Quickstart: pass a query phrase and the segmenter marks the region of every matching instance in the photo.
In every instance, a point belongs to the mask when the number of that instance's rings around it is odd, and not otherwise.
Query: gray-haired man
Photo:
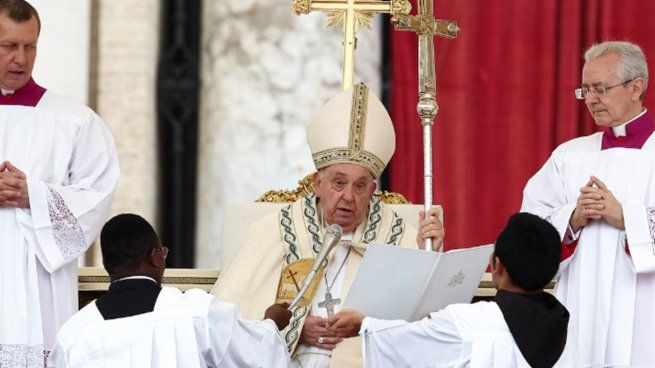
[[[524,191],[522,211],[531,212],[549,220],[563,236],[562,256],[556,294],[571,313],[566,354],[570,354],[577,367],[655,367],[655,350],[650,347],[655,338],[655,190],[655,129],[651,115],[643,106],[643,97],[648,81],[648,71],[645,57],[639,46],[626,42],[606,42],[591,47],[585,54],[585,63],[582,73],[582,86],[575,91],[576,98],[584,101],[597,125],[605,128],[601,132],[574,139],[559,146],[541,169],[528,183]]]

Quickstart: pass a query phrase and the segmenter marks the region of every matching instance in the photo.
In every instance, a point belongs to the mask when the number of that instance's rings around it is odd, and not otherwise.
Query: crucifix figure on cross
[[[325,308],[327,311],[328,318],[333,316],[334,314],[334,308],[335,306],[340,304],[342,300],[338,299],[333,299],[331,292],[327,291],[325,295],[325,300],[321,302],[317,305],[321,308]]]
[[[321,11],[326,12],[329,18],[328,27],[342,27],[344,33],[343,52],[343,70],[342,87],[344,90],[353,85],[354,63],[354,53],[356,46],[356,32],[362,28],[372,29],[371,19],[375,13],[388,13],[394,16],[399,16],[408,15],[411,10],[411,4],[408,0],[296,0],[291,0],[291,7],[298,15],[303,14],[307,14],[313,11]]]

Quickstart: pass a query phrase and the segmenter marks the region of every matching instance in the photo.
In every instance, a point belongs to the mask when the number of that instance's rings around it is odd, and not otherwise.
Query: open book
[[[454,250],[444,253],[429,252],[424,250],[410,249],[378,244],[370,244],[366,252],[342,309],[354,309],[366,316],[382,319],[402,319],[410,322],[424,318],[432,312],[436,312],[453,303],[469,303],[474,295],[482,276],[488,265],[490,256],[493,251],[493,244],[471,248]]]

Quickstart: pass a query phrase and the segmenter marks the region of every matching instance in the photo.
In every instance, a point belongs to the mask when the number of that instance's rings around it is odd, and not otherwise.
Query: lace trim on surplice
[[[655,243],[655,207],[649,207],[651,208],[647,208],[647,213],[649,226],[651,238],[652,238]]]
[[[44,368],[46,365],[46,360],[50,352],[44,350],[42,345],[29,346],[23,345],[10,345],[0,344],[0,367],[5,368]]]
[[[52,225],[52,230],[56,245],[60,251],[63,258],[67,261],[77,258],[80,254],[86,250],[86,240],[82,229],[77,219],[71,211],[59,193],[48,185],[47,199],[49,214]]]

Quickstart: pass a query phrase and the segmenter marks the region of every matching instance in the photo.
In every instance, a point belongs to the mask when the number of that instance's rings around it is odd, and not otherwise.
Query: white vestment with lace
[[[0,367],[43,367],[45,358],[53,343],[58,328],[78,310],[76,258],[83,254],[96,237],[107,218],[111,201],[119,176],[118,160],[113,139],[103,121],[90,109],[70,103],[47,91],[36,107],[16,106],[0,106],[0,162],[9,161],[27,176],[30,208],[14,208],[0,207]]]

